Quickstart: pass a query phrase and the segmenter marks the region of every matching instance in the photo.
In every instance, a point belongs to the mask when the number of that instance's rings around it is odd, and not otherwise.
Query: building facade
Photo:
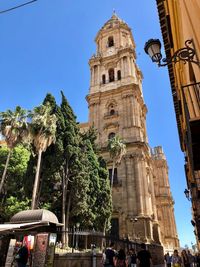
[[[177,238],[177,232],[175,219],[174,214],[174,201],[171,194],[169,181],[167,161],[162,149],[163,148],[159,146],[152,149],[152,162],[153,170],[154,184],[154,188],[156,203],[157,216],[160,227],[161,239],[162,242],[166,251],[173,253],[173,249],[176,247],[179,247],[179,242]]]
[[[196,53],[192,61],[199,62],[199,63],[190,62],[186,64],[182,61],[175,63],[168,64],[169,75],[171,86],[180,140],[181,149],[185,155],[185,170],[187,185],[188,188],[185,191],[187,198],[192,201],[192,210],[193,218],[192,223],[197,240],[200,241],[200,61],[200,9],[200,4],[199,0],[194,0],[190,1],[184,0],[157,0],[157,5],[164,45],[167,59],[173,56],[176,51],[188,45],[194,49]],[[187,40],[192,40],[189,44]]]
[[[120,136],[126,144],[127,151],[120,164],[115,168],[113,190],[112,188],[113,207],[112,226],[111,233],[122,238],[128,238],[133,241],[140,241],[150,243],[162,243],[164,247],[170,250],[179,247],[179,243],[177,235],[173,209],[173,204],[169,184],[166,161],[161,147],[155,148],[153,153],[149,147],[146,129],[146,118],[147,108],[144,102],[142,90],[142,74],[136,63],[135,43],[129,26],[114,13],[110,20],[107,21],[97,34],[95,41],[97,46],[96,54],[92,56],[89,62],[91,72],[90,89],[87,98],[89,109],[89,122],[81,125],[82,131],[93,125],[96,129],[98,134],[97,141],[101,149],[102,156],[106,160],[110,175],[111,174],[112,164],[107,148],[108,140],[116,135]]]

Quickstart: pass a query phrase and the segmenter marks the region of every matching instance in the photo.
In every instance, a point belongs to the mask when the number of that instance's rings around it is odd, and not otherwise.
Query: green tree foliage
[[[4,210],[6,217],[10,219],[12,216],[19,212],[24,210],[28,210],[30,207],[30,200],[27,198],[26,198],[23,200],[13,196],[10,196],[10,197],[6,199],[5,207]]]
[[[37,165],[36,170],[34,183],[32,197],[32,201],[31,208],[33,209],[37,208],[37,204],[36,203],[39,185],[40,178],[39,177],[41,161],[42,153],[46,151],[47,147],[49,147],[54,141],[55,143],[56,129],[56,123],[57,119],[55,115],[56,114],[51,114],[51,107],[48,103],[45,105],[40,105],[39,107],[35,107],[32,113],[28,114],[32,120],[30,126],[30,130],[34,146],[38,155]]]
[[[61,221],[61,212],[60,207],[62,190],[61,189],[61,179],[59,171],[62,164],[62,141],[61,144],[56,131],[56,142],[51,144],[42,155],[42,164],[40,170],[40,179],[38,187],[38,192],[37,196],[36,206],[40,208],[47,208],[53,211],[58,217]],[[25,181],[24,179],[26,194],[29,198],[32,193],[32,184],[33,184],[36,171],[37,159],[36,154],[36,150],[34,146],[32,146],[32,155],[31,155],[26,174]],[[54,115],[58,118],[59,108],[56,103],[55,98],[51,94],[47,94],[43,102],[43,105],[48,105],[50,109],[50,115]],[[57,120],[55,124],[59,125],[59,120]],[[51,195],[51,198],[48,197]]]
[[[23,179],[27,169],[27,165],[30,157],[30,153],[27,149],[20,145],[14,148],[10,159],[10,163],[8,167],[7,173],[7,177],[4,184],[4,193],[0,201],[0,220],[3,221],[8,221],[9,220],[11,215],[13,215],[12,211],[15,210],[15,204],[16,202],[16,207],[20,203],[26,201],[24,202],[28,203],[28,201],[25,196]],[[9,150],[6,146],[2,146],[0,149],[0,176],[3,172],[5,164],[5,160],[9,151]],[[15,199],[15,201],[11,200]],[[24,205],[22,205],[23,209]],[[11,204],[12,201],[12,206]]]
[[[113,162],[112,170],[111,185],[111,189],[113,185],[114,171],[116,165],[120,164],[121,161],[123,156],[126,154],[126,146],[123,141],[119,136],[115,136],[109,140],[108,145],[108,149],[110,153],[110,156]]]
[[[15,165],[19,173],[19,184],[13,182],[12,184],[6,183],[7,188],[12,192],[6,199],[5,211],[8,216],[20,210],[20,205],[24,210],[28,206],[32,191],[32,186],[35,175],[39,173],[36,169],[38,159],[37,155],[40,150],[42,157],[42,161],[36,189],[37,195],[37,200],[35,205],[41,208],[47,208],[53,211],[64,224],[63,230],[67,230],[70,225],[72,226],[79,222],[83,228],[88,228],[103,231],[109,227],[110,219],[112,211],[111,192],[105,161],[98,155],[99,151],[96,141],[96,133],[94,128],[90,128],[85,134],[80,134],[80,130],[73,111],[62,91],[61,93],[62,99],[60,107],[57,105],[53,96],[48,93],[43,102],[43,105],[34,109],[31,116],[32,119],[31,132],[33,136],[33,143],[29,155],[30,159],[26,170],[28,158],[21,174],[19,168],[15,162]],[[55,136],[51,136],[52,125]],[[56,142],[51,142],[54,138]],[[27,174],[24,176],[25,169]],[[25,184],[25,192],[23,186]]]
[[[9,163],[9,162],[13,148],[17,145],[24,142],[28,135],[27,113],[25,109],[23,109],[19,106],[18,105],[14,111],[8,110],[5,112],[1,112],[0,115],[0,131],[5,138],[5,140],[9,149],[9,154],[8,152],[4,170],[2,174],[2,176],[0,184],[0,193],[2,192],[3,186],[6,176],[7,170]]]
[[[99,181],[100,189],[96,203],[97,208],[96,227],[99,230],[104,231],[109,230],[111,226],[110,223],[111,218],[112,214],[112,207],[113,209],[112,203],[112,199],[110,183],[108,171],[106,165],[106,163],[102,157],[98,157],[99,167],[98,171],[99,175]]]
[[[84,145],[84,151],[86,155],[87,162],[86,162],[85,166],[87,166],[87,173],[89,177],[89,186],[87,194],[88,194],[88,202],[89,210],[88,215],[90,218],[91,224],[88,226],[92,226],[94,229],[104,231],[109,229],[110,225],[110,220],[112,212],[112,204],[111,191],[107,167],[106,169],[106,164],[102,157],[98,155],[97,151],[99,150],[95,142],[96,140],[96,131],[92,126],[86,133],[82,134],[83,141]]]
[[[58,127],[57,133],[60,137],[62,141],[63,151],[62,179],[63,196],[62,213],[63,216],[62,221],[65,225],[65,229],[69,227],[70,220],[73,224],[75,219],[79,217],[83,217],[82,214],[86,214],[88,208],[87,205],[87,198],[86,193],[88,185],[85,171],[85,167],[82,163],[82,158],[80,147],[80,138],[79,129],[76,120],[76,118],[67,100],[61,91],[62,99],[59,117],[60,124]],[[65,218],[65,214],[67,215]]]

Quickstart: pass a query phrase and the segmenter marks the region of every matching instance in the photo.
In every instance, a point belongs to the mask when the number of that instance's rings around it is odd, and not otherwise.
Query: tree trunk
[[[62,244],[64,245],[66,240],[65,239],[65,228],[66,230],[65,223],[65,216],[66,212],[65,214],[66,208],[66,187],[65,176],[64,171],[63,169],[62,182],[62,222],[63,226],[62,227]]]
[[[107,218],[104,223],[103,230],[103,236],[104,236],[101,241],[101,251],[103,251],[103,250],[106,246],[105,238],[104,238],[106,234],[106,226]]]
[[[41,163],[42,150],[39,150],[38,155],[37,166],[36,171],[34,184],[32,196],[32,201],[31,208],[33,211],[36,207],[36,200],[38,188],[39,182],[40,167]]]
[[[63,231],[62,238],[62,243],[65,244],[66,244],[66,237],[65,233],[66,229],[66,200],[67,196],[68,180],[68,162],[66,163],[65,172],[63,169],[63,177],[62,181],[63,185],[62,190],[62,221],[63,225],[62,230]]]
[[[2,193],[3,186],[6,176],[7,170],[11,155],[12,150],[10,149],[9,148],[9,152],[7,156],[6,163],[5,165],[3,174],[1,179],[0,186],[0,193]]]
[[[114,177],[115,163],[113,160],[112,172],[111,181],[111,195],[112,193],[113,183]]]
[[[69,194],[69,197],[67,205],[66,219],[65,223],[66,231],[66,233],[65,237],[66,243],[67,248],[69,244],[69,237],[68,233],[69,225],[69,215],[71,203],[71,194]]]

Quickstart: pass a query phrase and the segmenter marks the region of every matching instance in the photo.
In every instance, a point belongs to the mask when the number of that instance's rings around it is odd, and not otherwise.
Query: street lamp
[[[79,239],[78,233],[80,225],[80,224],[78,221],[76,224],[76,243],[75,247],[77,251],[78,247],[78,237]]]
[[[149,55],[153,62],[157,63],[159,67],[166,66],[171,63],[176,63],[180,61],[181,61],[185,62],[183,63],[190,62],[197,64],[200,68],[200,61],[198,61],[194,60],[194,56],[196,55],[196,52],[194,48],[190,46],[193,42],[191,38],[191,41],[190,39],[185,41],[185,47],[181,48],[176,51],[175,51],[174,55],[171,56],[171,58],[166,58],[162,59],[161,48],[161,43],[159,39],[149,39],[145,44],[144,48],[145,52]],[[162,61],[164,63],[161,63],[161,59]]]
[[[187,188],[186,190],[185,188],[184,193],[186,197],[189,201],[191,200],[190,196],[190,192]]]

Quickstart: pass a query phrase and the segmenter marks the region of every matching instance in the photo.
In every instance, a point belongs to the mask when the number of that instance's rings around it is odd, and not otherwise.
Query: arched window
[[[121,70],[118,70],[117,73],[117,79],[120,80],[121,80]]]
[[[106,77],[104,73],[102,76],[102,83],[105,84],[106,82]]]
[[[115,137],[115,133],[113,132],[111,132],[108,136],[108,138],[109,140]]]
[[[113,36],[109,36],[111,37],[108,37],[108,47],[110,47],[114,46],[114,41]]]
[[[114,115],[118,115],[118,112],[116,111],[117,107],[117,103],[115,101],[113,102],[114,101],[110,102],[108,106],[107,107],[107,112],[109,113],[106,113],[110,116]]]
[[[111,70],[110,68],[108,72],[109,76],[109,82],[113,82],[114,80],[114,70],[112,67]]]
[[[115,114],[115,110],[113,109],[110,110],[110,115],[114,115]]]

